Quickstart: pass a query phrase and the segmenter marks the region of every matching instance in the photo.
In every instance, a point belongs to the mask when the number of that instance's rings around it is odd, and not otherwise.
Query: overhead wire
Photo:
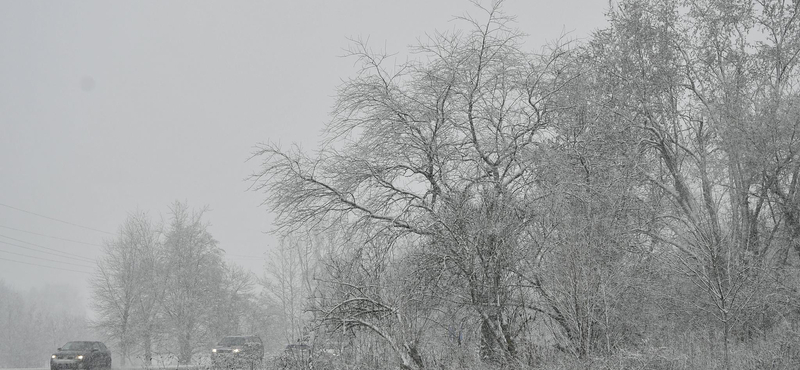
[[[106,231],[86,226],[81,225],[67,221],[29,211],[2,203],[0,203],[0,206],[12,209],[40,217],[59,222],[73,226],[93,231],[103,233],[110,235],[114,235],[113,233]]]
[[[28,255],[4,250],[0,250],[0,253],[6,253],[29,258],[33,258],[39,260],[59,263],[68,264],[74,266],[89,268],[93,268],[92,266],[77,264],[75,263],[56,260],[49,259],[41,257],[33,256]]]
[[[2,237],[10,239],[24,243],[53,252],[57,252],[59,257],[78,260],[84,262],[88,262],[92,263],[97,262],[89,258],[78,256],[73,255],[66,252],[60,251],[55,249],[49,248],[31,243],[8,237],[3,235],[0,235]],[[7,242],[0,240],[0,243],[34,251],[41,253],[50,254],[57,255],[55,254],[41,251],[27,247],[12,243]]]
[[[16,231],[34,235],[46,237],[55,239],[65,241],[76,243],[93,246],[102,247],[102,245],[98,244],[80,241],[50,235],[29,231],[16,228],[2,225],[0,225],[0,228],[2,228]]]
[[[0,244],[3,244],[15,247],[49,255],[61,258],[64,258],[73,260],[86,263],[95,263],[95,261],[87,258],[81,257],[73,256],[66,254],[62,255],[49,252],[42,251],[27,247],[3,241],[0,240]]]
[[[61,258],[66,258],[82,262],[88,262],[92,263],[97,262],[91,259],[72,255],[68,253],[26,241],[0,234],[0,237],[23,243],[50,251],[59,254],[50,253],[2,241],[0,243],[41,253],[52,255]],[[85,229],[110,235],[114,235],[113,233],[95,228],[74,223],[23,209],[6,204],[0,202],[0,206],[65,224]],[[0,225],[1,228],[54,239],[91,246],[102,247],[100,244],[86,242],[45,234],[16,228],[8,226]],[[227,254],[228,258],[241,260],[246,259],[266,259],[266,256],[243,255],[237,254]],[[61,262],[39,257],[36,257],[0,250],[0,252],[15,254],[32,258],[38,258],[49,261]],[[77,266],[89,267],[87,266],[74,264]],[[36,264],[27,263],[31,266]],[[52,268],[56,267],[44,266]],[[9,259],[2,259],[10,261]]]
[[[43,265],[27,262],[14,260],[0,257],[0,260],[3,260],[12,262],[25,264],[35,266],[43,267],[60,270],[67,271],[76,272],[86,274],[92,274],[90,273],[91,272],[68,269],[58,267]]]

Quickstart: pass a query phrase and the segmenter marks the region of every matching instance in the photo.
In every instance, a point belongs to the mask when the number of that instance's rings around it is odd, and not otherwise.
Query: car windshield
[[[92,345],[92,342],[69,342],[62,346],[62,350],[87,350],[91,349]]]
[[[219,346],[240,346],[244,345],[246,341],[244,337],[225,337],[219,342]]]

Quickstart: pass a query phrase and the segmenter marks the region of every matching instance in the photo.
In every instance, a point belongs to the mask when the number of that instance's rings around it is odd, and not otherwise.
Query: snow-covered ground
[[[147,368],[143,367],[123,367],[125,368],[117,367],[112,367],[112,370],[141,370],[145,369],[154,370],[168,370],[172,369],[187,370],[201,369],[207,367],[200,365],[173,365],[169,366],[162,367],[158,366],[151,366]],[[1,370],[50,370],[50,368],[41,367],[43,368],[5,368]]]

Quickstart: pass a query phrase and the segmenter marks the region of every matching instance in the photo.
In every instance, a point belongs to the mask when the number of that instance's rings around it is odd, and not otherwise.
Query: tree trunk
[[[144,359],[143,359],[145,366],[150,366],[152,363],[152,347],[150,330],[148,330],[144,337]]]
[[[128,314],[127,309],[123,314],[122,318],[122,322],[121,324],[122,328],[120,338],[120,349],[121,353],[120,358],[120,363],[122,367],[126,366],[128,355],[128,330],[127,326],[128,322]]]
[[[723,329],[724,351],[724,366],[726,370],[730,370],[729,345],[729,337],[730,325],[729,325],[727,312],[723,312]]]
[[[187,330],[181,338],[179,345],[180,346],[179,353],[179,359],[178,357],[179,364],[186,365],[190,364],[192,355],[191,332]]]

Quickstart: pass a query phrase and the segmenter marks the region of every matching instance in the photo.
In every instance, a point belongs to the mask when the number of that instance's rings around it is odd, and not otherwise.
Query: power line
[[[64,255],[57,254],[48,252],[46,252],[15,244],[6,242],[0,240],[0,243],[32,251],[39,253],[47,254],[61,258],[65,258],[75,260],[80,262],[84,262],[95,263],[95,261],[87,258],[68,255],[67,253],[63,253]]]
[[[114,235],[113,233],[101,230],[86,226],[84,226],[70,222],[51,217],[43,215],[22,209],[1,203],[0,202],[0,206],[6,207],[12,209],[37,216],[51,220],[59,222],[73,226],[93,231],[107,234]]]
[[[36,247],[48,250],[59,254],[57,256],[81,261],[86,262],[94,263],[95,261],[89,258],[82,257],[73,255],[69,253],[46,247],[27,242],[1,235],[0,237],[2,237],[14,240],[32,245]],[[0,240],[0,243],[9,245],[42,253],[50,254],[57,255],[55,254],[41,251],[11,243]]]
[[[91,274],[90,272],[75,270],[67,269],[63,268],[44,265],[43,265],[27,262],[13,260],[0,257],[0,260],[3,260],[12,262],[19,263],[36,266],[43,267],[60,270],[67,271],[82,273],[87,274]]]
[[[24,230],[6,226],[0,224],[0,228],[4,228],[6,229],[13,230],[21,232],[40,236],[47,237],[59,240],[65,241],[82,244],[93,246],[102,247],[102,245],[98,244],[79,241],[55,236],[29,231]]]
[[[13,252],[2,250],[0,250],[0,253],[6,253],[24,257],[37,259],[39,260],[59,263],[68,264],[74,266],[89,268],[93,268],[94,267],[90,266],[78,264],[56,260],[49,259],[35,256],[32,256],[24,254]]]
[[[6,242],[0,240],[0,243],[20,248],[40,253],[48,254],[54,256],[61,258],[65,258],[83,262],[95,263],[96,262],[88,258],[72,256],[66,253],[63,253],[64,255],[57,254],[49,252],[46,252],[15,244]],[[61,253],[63,252],[58,252]]]

